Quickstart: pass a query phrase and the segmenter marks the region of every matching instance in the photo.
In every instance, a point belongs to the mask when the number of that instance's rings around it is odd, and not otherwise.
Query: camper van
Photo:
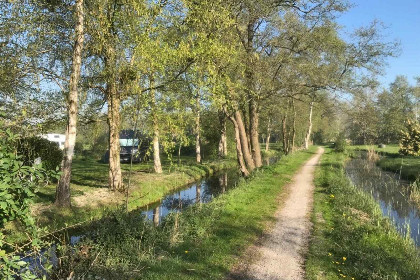
[[[66,138],[67,137],[63,134],[58,134],[50,133],[48,134],[40,135],[40,137],[48,140],[51,142],[57,143],[58,147],[62,150],[64,150],[64,146]]]
[[[141,136],[139,132],[136,133],[132,130],[122,130],[120,133],[120,163],[130,163],[132,158],[134,163],[139,162],[145,159],[147,150],[149,146],[150,142],[148,138]],[[109,151],[108,149],[102,159],[103,162],[108,163],[109,161]]]

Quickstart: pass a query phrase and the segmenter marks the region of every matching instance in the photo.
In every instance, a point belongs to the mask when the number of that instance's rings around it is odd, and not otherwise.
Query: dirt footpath
[[[314,172],[315,168],[324,150],[319,148],[317,154],[304,164],[304,165],[293,178],[292,182],[287,186],[289,189],[289,194],[284,203],[283,207],[278,210],[275,215],[276,221],[273,228],[264,238],[261,245],[257,246],[256,260],[248,268],[246,272],[240,272],[241,276],[235,275],[234,279],[262,280],[297,280],[304,279],[304,273],[303,264],[304,260],[303,255],[305,248],[307,247],[311,226],[309,214],[312,208],[314,185],[313,186]]]

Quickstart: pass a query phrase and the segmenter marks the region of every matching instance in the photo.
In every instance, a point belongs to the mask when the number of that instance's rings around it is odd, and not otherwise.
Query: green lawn
[[[420,253],[411,240],[401,237],[388,219],[383,217],[378,204],[370,196],[352,186],[343,171],[343,165],[347,155],[336,153],[328,149],[321,159],[321,164],[316,173],[316,188],[314,200],[314,210],[312,216],[314,227],[309,251],[306,263],[307,278],[311,280],[362,279],[396,279],[401,280],[420,279]]]
[[[359,150],[367,150],[373,147],[375,150],[376,151],[383,154],[389,154],[398,155],[399,147],[399,145],[397,144],[388,144],[390,145],[386,145],[385,148],[379,148],[378,145],[355,145],[351,146],[352,149]]]
[[[309,151],[303,151],[284,157],[273,166],[265,167],[254,173],[252,177],[241,182],[238,187],[216,198],[211,203],[193,206],[178,216],[174,214],[169,216],[163,224],[157,228],[142,220],[139,215],[111,215],[106,223],[101,223],[94,242],[87,241],[79,246],[90,246],[91,252],[72,267],[77,273],[85,272],[110,279],[223,279],[242,255],[247,247],[252,244],[260,237],[268,223],[272,222],[274,213],[278,207],[278,197],[283,191],[283,187],[292,177],[302,164],[314,154],[316,147],[312,147]]]

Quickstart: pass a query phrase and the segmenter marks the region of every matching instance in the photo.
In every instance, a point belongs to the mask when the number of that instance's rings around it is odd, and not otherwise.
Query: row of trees
[[[395,54],[396,44],[382,42],[377,23],[356,30],[349,41],[345,41],[339,36],[340,28],[335,21],[336,17],[350,7],[346,1],[332,0],[291,1],[287,0],[243,0],[221,1],[171,0],[149,1],[127,0],[26,0],[0,3],[1,22],[0,45],[0,101],[2,106],[1,117],[5,126],[35,134],[59,120],[66,120],[66,139],[61,178],[57,187],[56,204],[60,206],[70,206],[70,177],[77,129],[80,125],[95,122],[105,111],[109,134],[109,189],[123,191],[119,139],[122,116],[130,116],[135,129],[147,123],[153,139],[153,156],[155,172],[162,172],[159,149],[166,138],[183,146],[188,143],[186,135],[194,132],[197,162],[201,162],[201,128],[203,112],[216,112],[219,123],[216,127],[220,135],[219,154],[224,157],[227,152],[227,121],[234,129],[236,154],[241,172],[245,176],[262,165],[260,141],[263,137],[268,149],[271,137],[281,137],[285,153],[293,151],[299,143],[308,148],[315,122],[327,124],[337,117],[334,102],[340,93],[353,91],[368,86],[367,80],[380,72],[385,57]]]
[[[402,136],[402,132],[405,131],[407,120],[414,122],[419,121],[420,88],[420,80],[418,77],[416,85],[410,85],[406,77],[402,76],[398,76],[389,86],[389,88],[380,91],[374,86],[355,93],[351,102],[345,105],[347,110],[348,121],[347,129],[349,137],[354,144],[369,144],[382,143],[386,144],[399,142]]]

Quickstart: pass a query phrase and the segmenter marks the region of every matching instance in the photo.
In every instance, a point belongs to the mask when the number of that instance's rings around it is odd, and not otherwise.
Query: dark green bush
[[[22,138],[18,140],[17,148],[17,152],[23,162],[24,165],[28,166],[32,166],[37,158],[41,158],[42,162],[42,166],[47,170],[56,170],[60,166],[63,156],[63,152],[59,148],[57,144],[46,139],[39,137],[30,137],[26,138]]]
[[[335,143],[334,144],[334,150],[337,152],[344,152],[346,150],[346,146],[347,146],[346,140],[344,132],[340,132],[336,139]]]

